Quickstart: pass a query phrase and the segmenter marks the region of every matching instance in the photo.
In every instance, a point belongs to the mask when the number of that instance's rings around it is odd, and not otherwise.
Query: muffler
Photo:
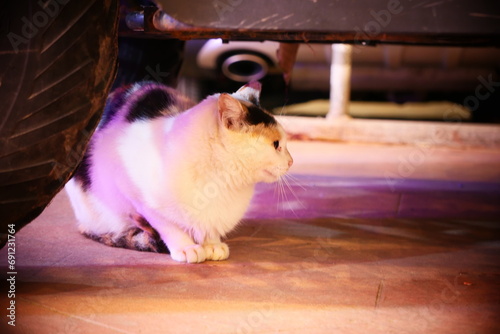
[[[241,82],[249,82],[253,80],[258,80],[263,78],[267,74],[268,70],[268,65],[266,61],[260,57],[255,55],[249,54],[238,54],[226,58],[222,64],[221,68],[223,75],[230,79],[234,81]]]

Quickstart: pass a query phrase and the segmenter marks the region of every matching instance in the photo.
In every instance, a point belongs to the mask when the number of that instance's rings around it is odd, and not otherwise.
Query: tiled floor
[[[167,255],[138,252],[107,247],[82,237],[77,232],[65,193],[61,193],[41,216],[16,235],[16,328],[6,325],[7,289],[2,296],[0,333],[346,333],[500,333],[500,152],[491,150],[458,150],[415,147],[324,143],[318,142],[291,142],[290,149],[295,159],[290,190],[283,198],[273,185],[260,185],[244,223],[227,239],[232,253],[228,261],[189,265],[175,263]],[[6,282],[7,249],[0,250],[2,283]]]

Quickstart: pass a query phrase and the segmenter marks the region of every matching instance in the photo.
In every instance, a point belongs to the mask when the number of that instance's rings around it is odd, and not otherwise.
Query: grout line
[[[85,322],[109,329],[120,333],[131,334],[135,334],[132,332],[126,331],[106,324],[86,318],[69,313],[61,311],[57,309],[26,298],[21,298],[18,299],[20,299],[27,302],[41,307],[49,310],[56,313],[67,316],[71,318],[77,319]]]
[[[379,308],[378,307],[381,301],[383,293],[384,287],[384,282],[385,281],[381,280],[378,287],[376,295],[375,304],[375,308]]]
[[[401,204],[402,198],[404,194],[405,193],[399,192],[398,195],[397,205],[395,218],[402,218],[400,217],[401,211]]]

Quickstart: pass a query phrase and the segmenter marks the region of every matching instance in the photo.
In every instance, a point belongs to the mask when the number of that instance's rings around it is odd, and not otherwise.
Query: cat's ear
[[[223,125],[227,128],[236,131],[243,129],[245,126],[245,118],[246,112],[240,102],[229,94],[224,93],[219,95],[218,102],[218,110],[220,119]]]
[[[261,89],[261,85],[260,82],[256,81],[252,81],[247,84],[241,87],[235,94],[239,97],[252,103],[255,105],[259,105]]]

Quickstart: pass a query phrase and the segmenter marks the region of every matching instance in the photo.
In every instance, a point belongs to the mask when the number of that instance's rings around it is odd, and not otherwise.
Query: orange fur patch
[[[271,125],[259,124],[257,125],[250,125],[249,131],[252,136],[259,137],[264,137],[271,143],[277,140],[281,140],[281,134],[276,125],[276,124]],[[239,101],[241,105],[245,114],[249,112],[248,108],[243,101]],[[272,116],[273,115],[264,110],[267,113]]]
[[[269,142],[270,143],[281,140],[281,134],[278,129],[276,125],[268,126],[267,126],[263,124],[258,124],[258,125],[250,127],[250,131],[253,137],[254,136],[258,136],[266,138]]]

